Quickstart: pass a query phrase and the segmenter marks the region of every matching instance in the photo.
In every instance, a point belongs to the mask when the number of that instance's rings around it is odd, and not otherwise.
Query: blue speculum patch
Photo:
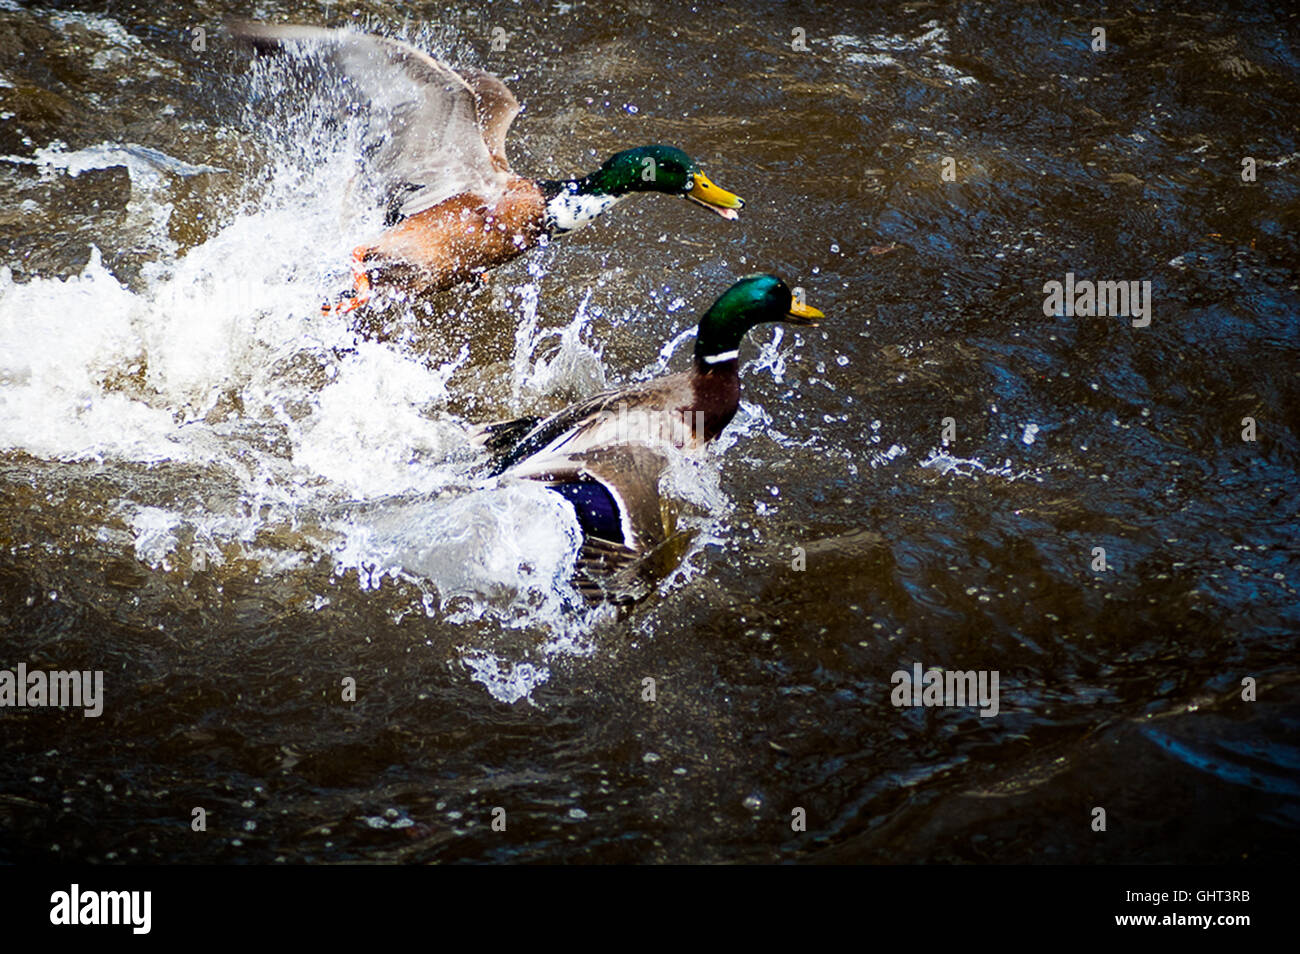
[[[623,535],[622,524],[615,499],[603,485],[594,481],[582,481],[565,484],[555,485],[550,488],[563,496],[573,505],[584,534],[626,544]]]

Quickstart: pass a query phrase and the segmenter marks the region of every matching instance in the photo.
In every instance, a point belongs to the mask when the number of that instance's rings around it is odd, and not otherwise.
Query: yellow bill
[[[713,211],[722,217],[733,221],[738,218],[738,210],[745,204],[741,198],[715,185],[701,172],[695,172],[692,177],[693,187],[685,194],[689,199]]]
[[[815,325],[817,320],[825,317],[824,313],[818,309],[794,299],[787,317],[793,319],[792,323],[804,325]]]

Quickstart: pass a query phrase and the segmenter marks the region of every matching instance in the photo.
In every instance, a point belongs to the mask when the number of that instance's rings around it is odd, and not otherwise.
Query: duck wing
[[[471,434],[471,442],[486,449],[493,454],[508,454],[522,438],[544,420],[539,416],[528,416],[516,419],[492,423],[478,427]]]
[[[639,428],[644,436],[652,430],[638,414],[675,413],[690,405],[693,397],[688,372],[653,380],[644,385],[603,392],[543,419],[526,418],[489,425],[480,430],[479,443],[494,453],[486,471],[489,476],[499,475],[535,455],[576,454],[611,445],[628,445]]]
[[[346,100],[340,108],[364,111],[370,119],[365,168],[392,219],[414,215],[456,195],[470,192],[492,202],[502,193],[510,174],[504,150],[505,136],[520,106],[513,95],[499,79],[479,70],[457,70],[408,44],[385,37],[317,27],[236,21],[229,26],[237,38],[260,53],[289,55],[341,79]]]
[[[640,554],[662,543],[666,536],[658,488],[667,461],[662,453],[646,445],[625,444],[566,455],[546,455],[533,458],[514,470],[513,475],[543,482],[573,502],[585,535],[615,544],[630,555]]]
[[[675,566],[688,541],[684,534],[673,532],[671,508],[664,508],[658,485],[667,462],[663,454],[646,445],[625,444],[568,455],[535,457],[514,470],[514,474],[542,482],[572,503],[584,535],[576,563],[574,586],[592,602],[606,601],[625,607],[645,597]]]
[[[484,140],[494,164],[502,172],[509,173],[510,169],[505,150],[505,141],[510,127],[521,108],[513,94],[500,79],[484,71],[473,69],[460,69],[459,74],[471,87],[475,93],[477,119]]]

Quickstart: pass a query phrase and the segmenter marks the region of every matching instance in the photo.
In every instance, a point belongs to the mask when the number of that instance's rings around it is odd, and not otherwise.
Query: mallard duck
[[[667,443],[689,452],[698,452],[724,430],[736,413],[740,398],[739,347],[743,336],[757,324],[780,321],[809,327],[825,315],[795,298],[786,283],[772,274],[747,276],[730,287],[700,319],[691,369],[628,388],[604,392],[545,418],[528,417],[487,425],[475,432],[475,440],[492,454],[484,471],[489,475],[509,474],[539,481],[571,501],[584,536],[578,567],[578,587],[589,595],[627,594],[643,560],[669,542],[673,534],[664,521],[657,487],[666,459],[654,446]],[[617,585],[610,587],[601,578],[617,576]]]
[[[405,43],[384,37],[316,27],[235,22],[231,32],[259,53],[285,53],[341,78],[351,101],[342,105],[370,117],[362,176],[385,213],[385,232],[353,250],[353,289],[324,310],[346,312],[365,304],[378,287],[420,295],[448,289],[513,259],[547,239],[579,229],[631,195],[648,191],[682,196],[732,221],[744,204],[739,197],[713,184],[686,152],[667,145],[649,145],[616,153],[594,172],[580,178],[555,181],[527,179],[511,171],[505,152],[506,133],[521,107],[501,80],[481,70],[454,68]]]

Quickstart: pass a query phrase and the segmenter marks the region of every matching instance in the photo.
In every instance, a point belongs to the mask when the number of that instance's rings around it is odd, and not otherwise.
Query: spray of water
[[[341,583],[371,590],[399,580],[419,593],[417,611],[453,622],[491,619],[505,632],[536,631],[533,654],[480,645],[462,646],[464,669],[496,697],[513,703],[550,677],[550,659],[592,652],[591,633],[603,613],[587,608],[569,584],[581,536],[570,504],[531,481],[476,479],[466,423],[449,410],[449,379],[469,360],[469,346],[441,365],[413,346],[366,340],[343,317],[320,313],[320,303],[338,288],[351,246],[380,223],[350,187],[365,127],[329,116],[325,101],[294,101],[272,66],[255,68],[243,119],[260,150],[254,174],[219,230],[178,257],[168,234],[171,186],[183,176],[223,174],[223,170],[181,161],[158,150],[107,144],[83,150],[43,149],[30,160],[46,175],[76,176],[90,169],[121,165],[130,172],[130,209],[146,262],[129,285],[110,272],[97,248],[78,276],[17,281],[9,268],[0,267],[0,448],[52,461],[99,460],[109,467],[163,464],[223,486],[221,494],[152,496],[146,487],[113,503],[99,541],[128,540],[132,557],[159,572],[248,561],[265,575],[328,559]],[[508,392],[517,410],[546,395],[595,392],[607,384],[600,353],[584,342],[588,298],[559,330],[544,329],[539,298],[543,264],[532,262],[528,281],[506,292],[518,315]],[[710,500],[720,498],[715,475],[697,480]]]

